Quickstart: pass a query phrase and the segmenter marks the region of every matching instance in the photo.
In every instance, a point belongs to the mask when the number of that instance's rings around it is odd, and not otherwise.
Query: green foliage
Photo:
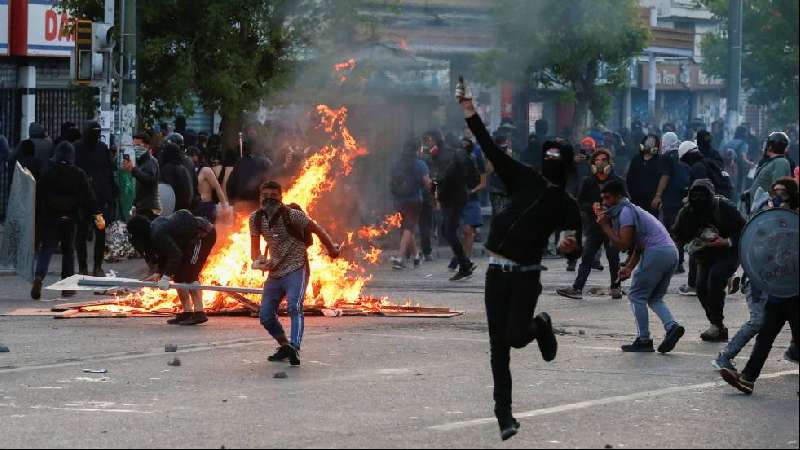
[[[610,94],[626,83],[630,58],[643,50],[649,38],[646,24],[640,19],[637,0],[498,0],[495,10],[498,19],[499,41],[502,52],[495,52],[490,56],[496,72],[510,80],[523,81],[535,74],[535,78],[548,86],[563,86],[575,95],[579,117],[588,107],[596,118],[602,118],[608,109]],[[596,79],[602,63],[609,73],[607,85],[597,86]],[[576,128],[582,127],[581,118],[576,117]]]
[[[767,106],[770,120],[776,127],[798,122],[798,113],[800,50],[798,43],[800,31],[800,3],[796,0],[748,0],[744,2],[743,13],[742,86],[750,94],[749,103]],[[705,0],[704,3],[723,21],[720,34],[710,34],[705,37],[702,44],[702,50],[705,57],[703,64],[704,70],[722,79],[727,79],[729,61],[727,31],[728,0]]]

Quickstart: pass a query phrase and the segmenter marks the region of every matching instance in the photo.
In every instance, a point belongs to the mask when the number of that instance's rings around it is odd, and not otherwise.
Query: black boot
[[[509,413],[502,414],[497,414],[497,419],[500,430],[500,434],[502,441],[506,441],[513,437],[517,434],[520,427],[520,423]]]
[[[556,358],[558,345],[557,344],[557,340],[553,328],[550,316],[546,313],[542,313],[535,317],[533,321],[536,328],[536,338],[541,353],[544,360],[548,362],[552,361]]]
[[[172,325],[178,325],[182,323],[184,321],[189,319],[191,315],[191,313],[181,312],[182,313],[177,313],[175,317],[167,321],[167,324]]]
[[[37,300],[41,299],[41,293],[43,281],[43,277],[36,276],[33,283],[30,294],[32,299]]]
[[[208,318],[205,312],[194,312],[189,314],[188,318],[180,322],[180,325],[185,326],[190,326],[202,324],[208,322]]]

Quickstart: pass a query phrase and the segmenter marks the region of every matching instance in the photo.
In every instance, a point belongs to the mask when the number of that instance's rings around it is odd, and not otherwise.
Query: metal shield
[[[14,169],[15,171],[10,193],[7,214],[0,244],[0,271],[14,270],[16,274],[29,282],[33,280],[35,228],[35,214],[36,181],[30,172],[17,163]]]
[[[740,243],[740,255],[743,267],[753,286],[770,295],[783,298],[793,297],[800,295],[800,270],[798,269],[800,249],[800,215],[788,209],[776,208],[759,213],[750,220],[744,229]]]

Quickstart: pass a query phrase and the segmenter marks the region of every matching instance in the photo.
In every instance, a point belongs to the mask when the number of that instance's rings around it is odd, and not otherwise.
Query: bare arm
[[[471,193],[474,194],[479,192],[486,188],[488,184],[488,175],[489,174],[485,173],[480,175],[480,183],[475,188],[471,190]]]
[[[656,194],[651,206],[655,209],[661,208],[662,201],[662,197],[663,193],[667,187],[671,176],[665,174],[661,176],[660,180],[658,185]]]
[[[634,248],[635,241],[635,227],[631,226],[622,226],[619,231],[615,230],[612,226],[610,220],[606,220],[600,219],[599,222],[600,226],[609,239],[610,243],[616,247],[621,251],[628,251]]]
[[[307,228],[307,232],[317,235],[320,240],[322,244],[326,249],[329,255],[333,258],[337,258],[339,255],[339,249],[337,245],[333,241],[329,234],[322,227],[312,220],[309,224]]]
[[[200,180],[203,181],[204,180],[208,182],[211,187],[213,191],[215,191],[222,205],[227,205],[228,203],[227,197],[223,189],[213,171],[211,168],[206,167],[201,170],[200,175]]]

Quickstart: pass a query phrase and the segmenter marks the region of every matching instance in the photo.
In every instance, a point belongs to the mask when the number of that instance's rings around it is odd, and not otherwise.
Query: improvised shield
[[[168,216],[175,212],[176,198],[174,191],[170,185],[163,183],[159,183],[158,187],[161,206],[161,216]]]
[[[7,215],[0,245],[0,270],[14,270],[18,276],[30,282],[33,280],[35,229],[35,211],[36,181],[30,171],[24,168],[16,162],[14,175],[9,199]]]
[[[800,295],[800,272],[798,268],[800,251],[800,230],[800,216],[791,210],[780,208],[775,208],[758,213],[748,223],[744,229],[740,243],[740,255],[743,267],[754,287],[772,296],[786,298]]]

